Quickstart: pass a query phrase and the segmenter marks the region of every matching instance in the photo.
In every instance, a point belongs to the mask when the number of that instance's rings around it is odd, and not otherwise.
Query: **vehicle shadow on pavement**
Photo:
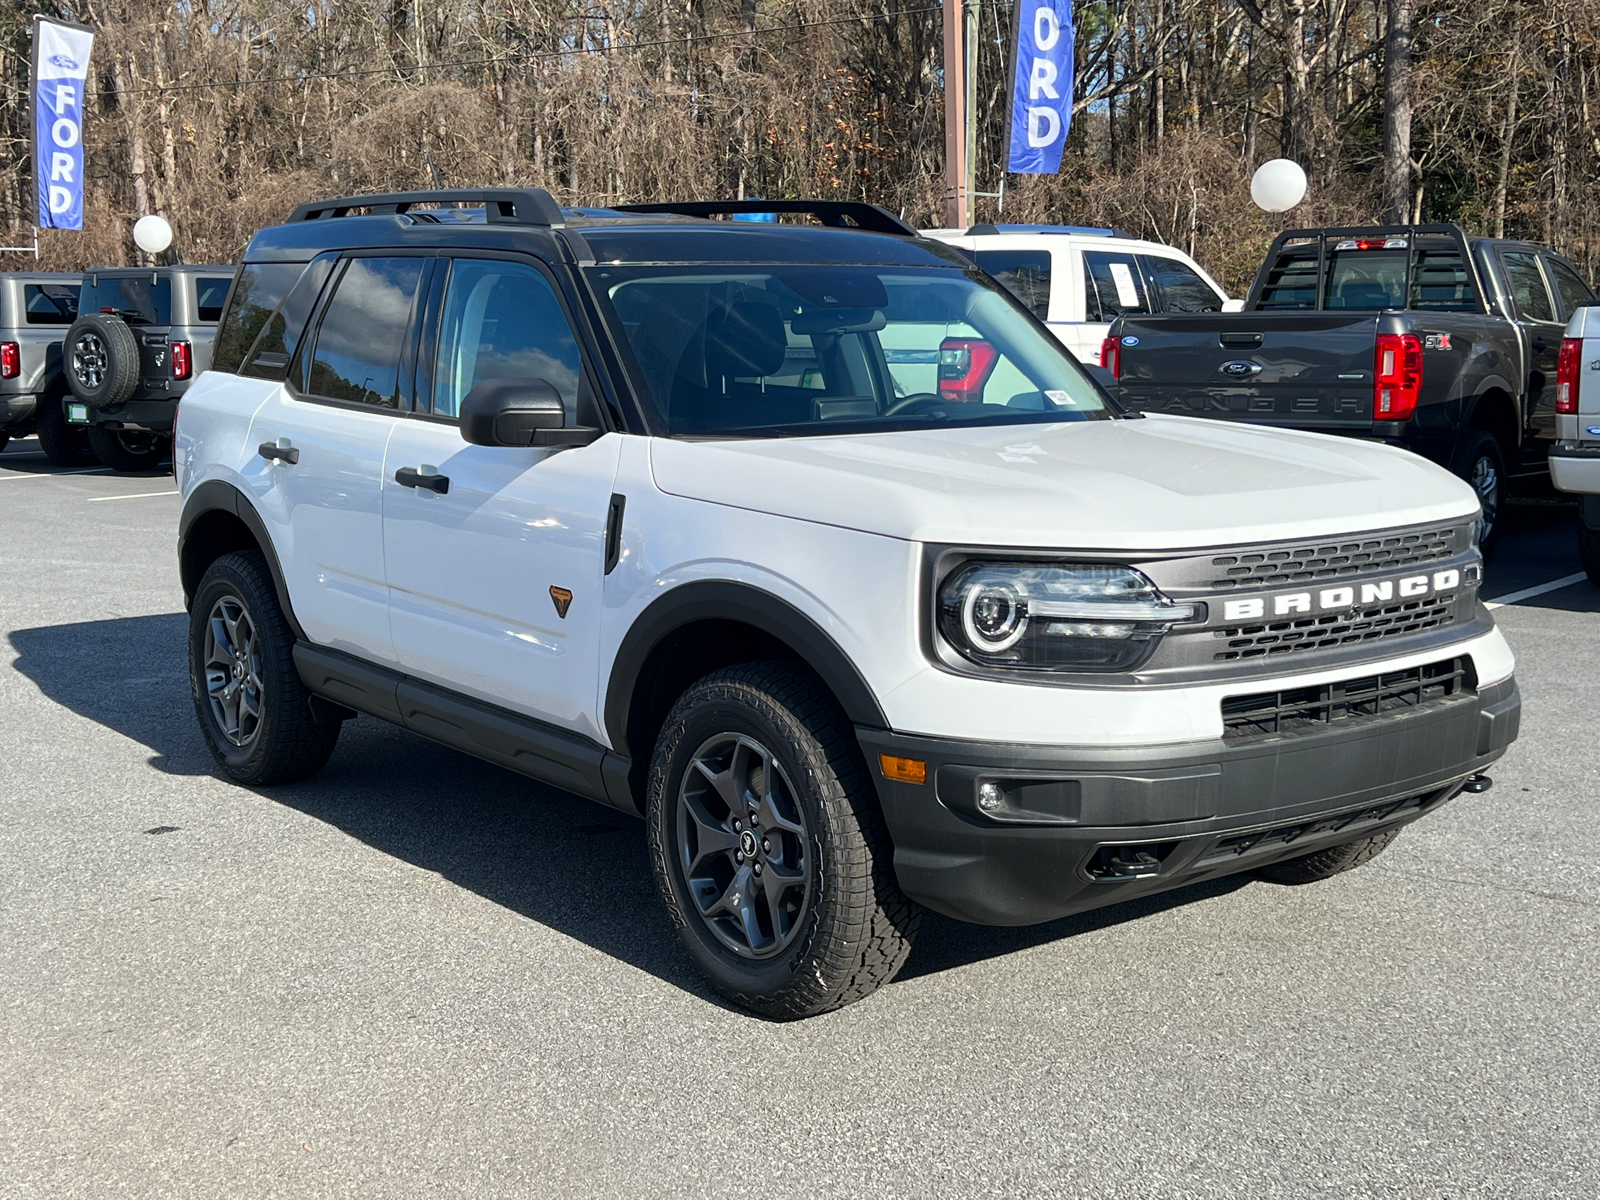
[[[352,838],[631,965],[720,1007],[732,1009],[705,984],[678,945],[656,893],[640,822],[365,716],[346,724],[331,762],[313,779],[297,785],[256,789],[257,794],[340,830]],[[182,776],[216,773],[195,723],[185,665],[186,615],[165,614],[26,629],[10,633],[18,670],[51,700],[153,750],[152,767]],[[900,980],[910,980],[1104,928],[1232,891],[1248,882],[1243,877],[1219,880],[1037,926],[1008,929],[974,926],[929,914]]]

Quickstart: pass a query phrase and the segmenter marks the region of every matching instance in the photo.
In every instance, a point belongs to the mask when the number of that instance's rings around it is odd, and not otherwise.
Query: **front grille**
[[[1311,545],[1296,545],[1256,550],[1213,557],[1210,561],[1216,576],[1209,585],[1215,590],[1226,591],[1242,587],[1280,586],[1300,582],[1341,577],[1374,571],[1397,569],[1447,558],[1466,548],[1465,526],[1454,525]]]
[[[1322,684],[1225,698],[1222,703],[1225,740],[1308,733],[1347,720],[1376,717],[1430,706],[1476,689],[1470,659],[1458,657],[1408,669]]]
[[[1401,636],[1453,623],[1456,593],[1448,593],[1402,604],[1372,607],[1341,613],[1265,624],[1220,628],[1213,633],[1226,647],[1213,653],[1214,661],[1259,658]]]

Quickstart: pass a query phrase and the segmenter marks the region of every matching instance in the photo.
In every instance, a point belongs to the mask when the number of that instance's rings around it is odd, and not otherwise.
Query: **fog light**
[[[993,782],[985,782],[978,787],[977,801],[979,808],[987,812],[991,812],[1001,807],[1003,800],[1003,794],[1001,788]]]

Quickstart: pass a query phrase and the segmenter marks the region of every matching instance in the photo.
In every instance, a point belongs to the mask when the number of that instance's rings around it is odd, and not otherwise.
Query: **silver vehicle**
[[[12,438],[36,433],[48,458],[61,465],[80,465],[94,460],[84,433],[67,429],[60,401],[67,392],[61,369],[63,337],[77,315],[82,275],[44,272],[0,273],[0,449]]]
[[[1580,504],[1579,547],[1583,568],[1595,585],[1600,585],[1600,306],[1589,305],[1576,308],[1565,330],[1559,351],[1555,402],[1556,440],[1549,457],[1553,483],[1558,489],[1578,496]]]
[[[193,380],[210,365],[213,340],[234,275],[232,266],[172,266],[155,268],[92,268],[84,274],[80,310],[64,340],[64,373],[73,398],[67,404],[67,423],[85,429],[90,445],[103,464],[116,470],[135,471],[154,469],[168,454],[178,401]]]

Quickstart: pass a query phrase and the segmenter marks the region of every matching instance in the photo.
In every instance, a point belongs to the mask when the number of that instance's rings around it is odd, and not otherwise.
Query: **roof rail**
[[[615,211],[643,214],[658,213],[704,218],[717,215],[787,213],[811,215],[827,227],[850,228],[907,237],[919,236],[916,230],[887,209],[861,201],[747,199],[743,200],[708,200],[639,204],[612,205]]]
[[[402,214],[419,205],[451,204],[484,208],[487,222],[559,228],[564,224],[564,215],[553,197],[544,189],[443,189],[436,190],[354,196],[304,204],[297,207],[289,219],[290,223],[346,216],[354,208],[367,208],[375,215]]]
[[[1114,238],[1131,239],[1133,235],[1120,228],[1115,228],[1038,224],[998,224],[982,223],[971,226],[965,233],[969,236],[983,236],[1014,233],[1066,234]]]

